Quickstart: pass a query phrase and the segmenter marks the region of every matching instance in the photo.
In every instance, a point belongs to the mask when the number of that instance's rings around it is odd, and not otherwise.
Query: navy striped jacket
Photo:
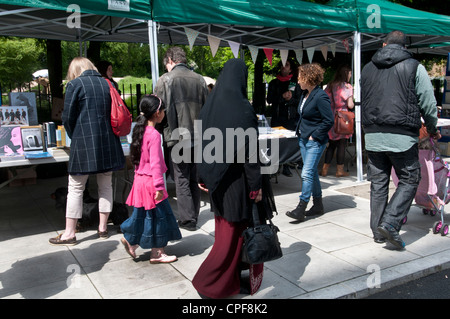
[[[63,124],[71,140],[68,170],[69,174],[93,174],[123,168],[125,160],[124,155],[119,138],[112,131],[110,116],[111,112],[111,101],[108,83],[103,79],[99,73],[93,70],[87,70],[78,77],[68,83],[66,89],[64,107],[62,118]]]

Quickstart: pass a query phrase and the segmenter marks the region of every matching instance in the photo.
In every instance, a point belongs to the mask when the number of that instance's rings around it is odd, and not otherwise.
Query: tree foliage
[[[28,82],[32,80],[32,73],[40,68],[45,57],[45,51],[38,45],[34,39],[0,38],[0,83],[11,83],[20,85]]]

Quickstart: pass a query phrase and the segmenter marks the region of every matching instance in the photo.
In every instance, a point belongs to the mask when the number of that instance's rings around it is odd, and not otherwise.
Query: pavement
[[[171,264],[149,264],[149,250],[137,249],[138,258],[133,260],[125,251],[120,242],[121,235],[116,225],[108,225],[110,236],[107,240],[98,239],[95,227],[77,234],[78,244],[70,247],[56,247],[48,244],[48,239],[64,231],[64,215],[55,208],[55,203],[49,195],[57,188],[67,186],[67,177],[37,179],[35,184],[0,189],[0,298],[20,299],[200,299],[191,281],[200,265],[209,253],[214,241],[214,219],[209,207],[207,194],[203,194],[197,231],[182,230],[183,239],[169,243],[166,249],[167,253],[178,255],[178,260]],[[278,181],[272,179],[278,213],[272,221],[280,228],[279,236],[284,256],[280,259],[265,263],[263,283],[260,289],[255,295],[236,295],[229,299],[314,299],[363,298],[380,291],[436,272],[450,267],[450,237],[432,233],[432,225],[440,216],[424,215],[420,207],[412,205],[407,221],[400,233],[406,244],[406,249],[398,251],[386,244],[374,244],[369,224],[369,184],[364,173],[364,182],[357,182],[355,165],[349,165],[350,177],[335,178],[335,164],[331,165],[328,177],[321,177],[325,210],[325,214],[298,224],[284,214],[297,206],[302,180],[294,173],[293,177],[279,176]],[[175,213],[177,208],[174,183],[168,183],[171,204]],[[119,201],[122,196],[120,189],[123,185],[120,173],[116,173],[117,197]],[[91,194],[95,194],[95,180],[90,183]],[[449,213],[444,213],[444,219],[449,220]]]

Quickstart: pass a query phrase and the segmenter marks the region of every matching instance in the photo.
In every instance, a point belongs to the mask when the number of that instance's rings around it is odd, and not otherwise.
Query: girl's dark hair
[[[132,142],[130,146],[130,158],[132,163],[137,166],[140,162],[141,153],[143,137],[145,132],[146,127],[148,122],[158,110],[162,110],[165,109],[165,105],[161,99],[155,95],[146,95],[142,97],[139,105],[140,113],[136,120],[136,123],[133,130],[132,135]]]

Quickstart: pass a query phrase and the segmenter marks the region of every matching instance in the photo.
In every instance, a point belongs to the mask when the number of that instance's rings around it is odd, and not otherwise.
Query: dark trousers
[[[403,220],[407,215],[415,195],[421,178],[420,171],[420,165],[418,155],[418,145],[416,144],[405,152],[393,153],[395,152],[374,152],[368,151],[368,179],[371,183],[370,205],[371,213],[370,226],[375,236],[380,236],[376,228],[381,224],[390,224],[399,232]],[[388,202],[390,175],[393,167],[399,180],[398,186],[390,200]]]
[[[191,221],[197,224],[197,220],[200,210],[200,203],[201,191],[198,186],[197,175],[197,168],[195,163],[186,163],[182,162],[177,164],[170,161],[172,170],[171,171],[176,186],[177,206],[177,219],[182,222],[186,222]]]

